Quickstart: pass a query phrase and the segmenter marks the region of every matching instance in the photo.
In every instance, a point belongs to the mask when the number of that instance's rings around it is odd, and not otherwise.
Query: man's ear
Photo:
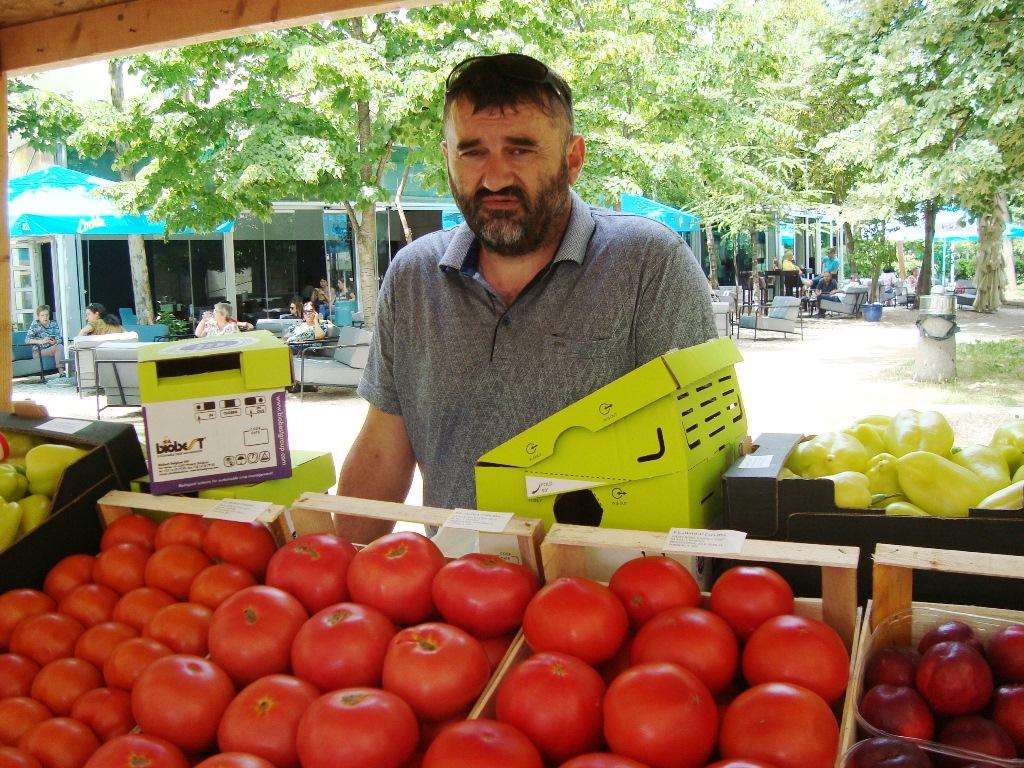
[[[578,178],[582,169],[584,163],[586,151],[585,142],[583,136],[579,134],[574,134],[569,141],[566,153],[570,184],[574,184]]]
[[[447,165],[448,159],[448,146],[446,140],[442,140],[440,144],[441,151]]]

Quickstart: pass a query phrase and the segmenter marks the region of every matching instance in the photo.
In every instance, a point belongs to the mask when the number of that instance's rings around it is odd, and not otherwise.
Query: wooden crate
[[[856,665],[853,656],[859,640],[860,618],[856,597],[858,549],[854,547],[818,545],[788,542],[767,542],[747,539],[740,553],[725,555],[730,561],[748,561],[812,566],[821,569],[822,598],[796,598],[795,609],[796,614],[823,620],[835,629],[851,651],[851,675]],[[597,549],[636,554],[661,554],[665,543],[665,533],[586,527],[554,524],[541,544],[544,571],[549,581],[564,576],[596,577],[588,571],[588,550]],[[529,657],[531,652],[523,637],[518,637],[506,655],[494,678],[472,711],[469,717],[494,717],[496,691],[503,677],[513,665]],[[836,766],[852,740],[856,727],[850,697],[846,696],[840,722],[840,743]],[[723,557],[715,552],[694,550],[684,554],[701,557]]]
[[[873,650],[884,645],[916,646],[922,635],[938,621],[957,619],[973,625],[982,638],[999,626],[1009,623],[1024,623],[1024,612],[1009,609],[913,601],[913,576],[916,571],[936,571],[999,578],[1024,579],[1024,556],[969,552],[895,545],[881,543],[876,545],[873,560],[872,598],[865,611],[849,694],[853,704],[855,730],[865,737],[872,735],[859,726],[856,716],[859,702],[863,694],[863,679],[867,662]],[[1004,761],[986,757],[985,763],[1000,767],[1024,768],[1024,759]]]
[[[441,528],[453,511],[448,509],[415,506],[318,493],[305,493],[287,510],[296,536],[314,533],[333,533],[345,538],[348,531],[358,527],[359,522],[366,519],[411,523]],[[499,546],[501,556],[520,563],[535,573],[542,583],[544,578],[539,546],[544,536],[544,526],[541,520],[513,516],[501,534],[486,534],[488,541]]]
[[[114,491],[106,494],[97,501],[97,508],[103,528],[118,518],[135,513],[146,514],[158,519],[174,514],[190,514],[202,516],[214,508],[221,500],[192,498],[169,495],[160,496],[126,491]],[[283,515],[284,507],[273,505],[256,521],[266,526],[273,536],[279,548],[293,538]]]

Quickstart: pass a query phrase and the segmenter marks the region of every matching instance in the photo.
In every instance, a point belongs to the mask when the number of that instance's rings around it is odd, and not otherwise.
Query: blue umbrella
[[[694,215],[639,195],[622,194],[620,200],[622,212],[637,214],[660,221],[679,233],[685,232],[700,231],[700,218]]]
[[[57,166],[52,167],[11,179],[8,186],[8,209],[9,235],[13,237],[61,235],[164,235],[165,222],[151,220],[144,215],[126,214],[119,211],[111,200],[100,195],[98,191],[112,186],[115,182]],[[233,223],[229,222],[217,228],[218,232],[230,231]]]

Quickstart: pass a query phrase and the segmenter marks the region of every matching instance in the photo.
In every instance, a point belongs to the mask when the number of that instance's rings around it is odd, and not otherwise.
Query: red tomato
[[[128,733],[136,726],[131,713],[131,696],[124,690],[106,687],[94,689],[85,693],[76,700],[71,710],[71,717],[88,726],[102,743],[117,737]]]
[[[736,676],[739,660],[739,651],[735,635],[727,623],[717,615],[699,608],[681,607],[666,610],[648,621],[637,634],[632,644],[630,657],[632,665],[655,661],[673,662],[694,673],[715,696],[726,689]]]
[[[154,547],[154,541],[157,528],[156,522],[145,516],[137,514],[129,514],[112,521],[106,528],[103,533],[100,544],[101,551],[108,549],[118,544],[127,543],[138,545],[152,551]]]
[[[50,569],[44,581],[43,591],[55,601],[59,602],[63,597],[75,587],[92,582],[92,573],[95,557],[87,554],[76,554],[65,557]]]
[[[839,742],[838,725],[829,707],[821,697],[806,688],[785,683],[768,683],[755,686],[740,694],[727,708],[723,717],[719,746],[722,757],[761,760],[779,768],[830,768],[834,765]]]
[[[525,735],[512,726],[493,720],[480,719],[461,721],[448,726],[435,738],[423,757],[422,768],[491,768],[496,765],[505,768],[543,768],[542,758],[537,749]]]
[[[523,631],[527,642],[534,651],[556,651],[575,656],[592,665],[600,664],[612,658],[625,640],[628,630],[628,618],[622,603],[607,587],[588,579],[579,577],[561,577],[542,588],[529,603],[523,619]]]
[[[401,625],[415,624],[423,621],[432,615],[435,609],[431,595],[431,586],[434,575],[444,566],[444,558],[437,546],[423,535],[413,532],[396,532],[379,538],[357,553],[349,565],[348,586],[352,601],[369,605],[379,610],[392,621]]]
[[[6,649],[10,642],[14,630],[21,621],[27,618],[56,610],[56,602],[46,594],[32,589],[15,589],[0,595],[0,650]]]
[[[158,641],[147,638],[136,637],[122,641],[110,652],[102,668],[103,676],[107,686],[118,688],[128,691],[132,690],[138,678],[147,667],[158,659],[171,654],[171,649]]]
[[[24,734],[33,726],[50,718],[52,715],[44,705],[34,699],[26,697],[13,697],[0,700],[0,744],[16,746]]]
[[[158,526],[155,534],[154,545],[157,549],[173,544],[183,544],[203,549],[204,542],[209,524],[207,520],[197,515],[187,514],[175,514],[162,521]]]
[[[573,758],[559,768],[649,768],[642,764],[629,758],[609,753],[591,753]]]
[[[223,751],[249,753],[266,759],[279,768],[299,768],[296,735],[299,722],[306,710],[320,695],[318,689],[310,683],[288,675],[270,675],[254,682],[241,691],[230,703],[222,716],[217,734],[218,747]]]
[[[678,562],[666,556],[639,557],[624,563],[613,573],[608,586],[620,600],[628,613],[631,628],[636,631],[655,615],[669,608],[680,607],[697,607],[700,601],[700,588],[691,573]]]
[[[54,660],[72,655],[77,639],[84,632],[84,628],[76,619],[57,613],[43,613],[28,618],[19,623],[11,637],[10,650],[31,659],[42,666]]]
[[[102,685],[102,680],[99,670],[91,664],[78,658],[71,657],[56,660],[44,666],[34,680],[31,695],[50,709],[54,715],[65,716],[70,714],[72,706],[81,695]]]
[[[188,768],[189,763],[184,754],[176,746],[162,739],[146,734],[130,734],[117,737],[100,747],[86,763],[86,768]]]
[[[442,720],[452,717],[470,706],[482,691],[490,676],[490,668],[486,654],[479,641],[459,628],[444,623],[425,623],[399,631],[390,642],[384,661],[382,676],[383,688],[398,695],[408,703],[419,717],[426,720]]]
[[[124,595],[115,607],[112,617],[114,621],[125,624],[140,632],[144,627],[160,609],[176,602],[175,598],[162,590],[146,587],[140,587]]]
[[[244,753],[233,752],[231,753],[221,753],[210,757],[197,764],[194,768],[276,768],[272,764],[262,758]]]
[[[787,615],[774,617],[762,623],[749,638],[743,652],[742,663],[743,674],[750,686],[770,682],[784,682],[802,686],[818,694],[831,704],[839,700],[845,691],[849,672],[849,655],[843,642],[836,631],[822,621],[804,617]]]
[[[605,693],[604,681],[594,668],[574,657],[559,653],[539,653],[514,666],[500,683],[496,698],[496,713],[499,720],[514,726],[524,733],[548,762],[562,762],[574,756],[598,749],[602,742],[602,700]]]
[[[28,657],[12,653],[0,654],[0,700],[14,696],[28,696],[31,689],[32,682],[41,667]]]
[[[288,672],[290,667],[290,648],[293,640],[308,616],[299,601],[282,590],[265,586],[254,586],[241,591],[226,599],[216,610],[211,618],[208,641],[211,657],[240,685],[245,685],[261,677],[271,674]]]
[[[114,608],[121,597],[110,588],[96,584],[83,584],[73,589],[64,596],[59,605],[59,611],[79,621],[84,627],[88,628],[111,619]]]
[[[125,543],[115,545],[97,555],[94,562],[92,577],[93,582],[110,588],[122,595],[145,585],[145,567],[150,554],[149,550],[138,545]]]
[[[509,634],[482,640],[481,643],[487,655],[492,674],[497,669],[515,638],[515,634]]]
[[[187,600],[192,582],[198,574],[213,563],[200,549],[182,544],[172,544],[161,548],[152,554],[146,564],[144,575],[146,586],[163,590],[180,600]]]
[[[402,768],[415,752],[418,740],[418,726],[412,709],[399,697],[386,691],[372,688],[349,688],[325,694],[312,703],[300,721],[297,733],[297,746],[301,765],[305,768]],[[324,749],[325,744],[344,744],[344,749]]]
[[[188,753],[199,753],[209,750],[215,745],[219,721],[236,692],[228,675],[214,663],[196,656],[173,655],[156,660],[140,675],[131,693],[132,714],[143,732],[163,738]]]
[[[76,642],[74,650],[74,656],[82,659],[101,669],[113,649],[123,641],[138,636],[137,631],[128,625],[116,622],[105,622],[91,627],[83,632]]]
[[[295,675],[314,684],[322,691],[327,691],[351,687],[379,687],[384,660],[390,642],[396,632],[395,626],[378,610],[353,603],[340,603],[321,610],[304,623],[295,636],[291,649],[291,664]]]
[[[84,725],[69,718],[53,718],[37,724],[22,736],[18,744],[19,749],[36,758],[44,768],[81,768],[100,745],[92,731]]]
[[[228,563],[219,563],[210,566],[199,573],[194,579],[190,588],[188,600],[193,603],[204,605],[212,610],[217,608],[223,600],[241,590],[257,584],[255,577],[247,570],[239,566]]]
[[[737,759],[729,759],[718,761],[708,766],[707,768],[775,768],[765,762],[740,758]]]
[[[714,748],[718,731],[718,712],[713,698],[705,685],[691,673],[671,663],[647,663],[629,669],[612,682],[607,691],[604,703],[604,735],[613,752],[632,758],[655,768],[698,768],[705,765]]]
[[[507,562],[498,556],[474,553],[449,562],[436,575],[432,584],[432,599],[445,621],[458,627],[483,640],[515,632],[521,624],[527,604],[538,589],[538,580],[530,570],[519,564]]]
[[[202,549],[212,558],[218,559],[244,567],[252,573],[258,580],[262,580],[270,559],[276,550],[276,545],[270,532],[261,524],[214,520],[209,525]]]
[[[710,592],[710,608],[727,622],[740,639],[744,640],[763,622],[772,617],[792,613],[794,604],[792,589],[780,575],[771,569],[757,566],[738,566],[728,570],[717,579]]]
[[[160,609],[144,627],[142,635],[162,642],[175,653],[205,656],[207,652],[207,640],[212,611],[205,606],[189,603],[176,603]]]
[[[37,759],[13,747],[7,746],[0,746],[0,768],[43,768]]]
[[[298,599],[309,613],[314,613],[328,606],[348,599],[347,574],[349,564],[356,553],[356,548],[349,542],[333,534],[309,534],[297,538],[276,551],[269,561],[266,573],[266,584],[287,591]]]

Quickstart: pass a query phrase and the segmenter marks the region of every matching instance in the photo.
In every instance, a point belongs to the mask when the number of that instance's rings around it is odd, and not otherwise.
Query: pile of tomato
[[[464,719],[511,642],[538,587],[536,577],[525,567],[477,553],[447,563],[433,542],[416,533],[393,533],[359,550],[338,536],[318,534],[301,537],[279,549],[263,526],[177,515],[157,524],[145,516],[129,515],[116,520],[105,530],[99,554],[66,557],[50,571],[41,590],[19,589],[0,595],[0,768],[325,768],[403,768],[420,764],[429,745],[447,723]],[[436,750],[433,765],[467,765]]]
[[[463,766],[503,765],[509,768],[639,768],[823,768],[834,765],[839,745],[838,711],[842,705],[849,672],[849,655],[839,635],[823,621],[793,615],[794,601],[790,586],[776,572],[760,567],[737,567],[723,573],[714,584],[705,608],[695,580],[680,564],[666,557],[646,557],[627,562],[613,574],[608,586],[578,576],[558,578],[541,589],[529,604],[522,623],[525,640],[533,654],[509,670],[496,687],[497,721],[526,735],[530,747],[503,761],[464,760]],[[463,754],[492,754],[497,735],[485,733],[487,727],[460,724]],[[444,730],[427,753],[424,766],[432,768],[431,751],[455,729]]]

